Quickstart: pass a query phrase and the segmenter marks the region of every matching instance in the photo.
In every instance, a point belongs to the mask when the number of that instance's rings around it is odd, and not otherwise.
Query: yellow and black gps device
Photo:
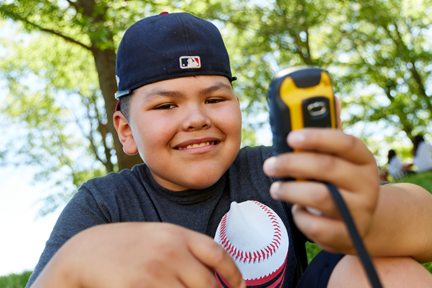
[[[273,136],[273,150],[274,155],[294,151],[288,145],[286,140],[289,132],[308,127],[337,128],[337,123],[336,106],[331,79],[328,73],[324,70],[314,67],[296,67],[283,70],[277,73],[271,83],[268,93],[268,97],[270,113],[270,120]]]
[[[332,83],[329,75],[326,71],[316,67],[294,67],[278,72],[271,83],[268,92],[268,96],[270,115],[270,123],[273,135],[273,155],[276,156],[283,153],[300,151],[291,148],[287,143],[287,136],[291,131],[309,127],[316,127],[337,129],[337,123],[336,103],[333,91]],[[340,212],[341,216],[345,223],[358,255],[362,263],[372,288],[383,288],[369,255],[366,249],[349,211],[341,195],[337,189],[333,184],[327,182],[323,182],[327,187]],[[276,179],[278,180],[285,181],[296,180],[292,178]]]

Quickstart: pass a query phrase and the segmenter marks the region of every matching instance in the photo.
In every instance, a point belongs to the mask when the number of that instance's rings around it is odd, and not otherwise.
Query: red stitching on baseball
[[[236,260],[246,262],[247,260],[250,264],[251,261],[255,262],[257,259],[259,263],[259,261],[264,260],[272,256],[279,247],[281,238],[281,230],[278,222],[276,217],[272,211],[268,207],[257,201],[252,201],[257,205],[264,210],[270,219],[273,226],[273,233],[272,242],[265,247],[257,251],[249,252],[240,251],[231,244],[226,234],[227,214],[222,218],[220,232],[220,243],[229,254]]]

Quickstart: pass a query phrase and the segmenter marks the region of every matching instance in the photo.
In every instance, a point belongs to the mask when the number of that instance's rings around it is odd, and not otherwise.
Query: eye
[[[177,107],[173,104],[164,104],[162,105],[161,105],[157,107],[153,108],[155,109],[160,110],[167,110]]]
[[[225,101],[225,99],[222,99],[218,98],[216,99],[209,99],[205,102],[207,103],[212,104],[214,104]]]

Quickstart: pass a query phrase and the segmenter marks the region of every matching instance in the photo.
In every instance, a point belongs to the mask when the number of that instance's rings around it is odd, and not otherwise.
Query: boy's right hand
[[[211,238],[207,236],[176,225],[164,223],[117,223],[97,226],[83,231],[66,242],[44,269],[32,287],[90,287],[94,288],[129,287],[219,287],[213,272],[220,274],[232,287],[246,287],[245,283],[233,260],[226,251]]]

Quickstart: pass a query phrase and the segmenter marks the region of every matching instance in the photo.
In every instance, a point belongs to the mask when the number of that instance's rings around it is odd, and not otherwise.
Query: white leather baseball
[[[278,270],[284,265],[288,253],[289,241],[288,235],[285,227],[281,219],[272,209],[261,203],[256,201],[246,201],[241,203],[231,202],[230,211],[223,217],[217,229],[214,240],[218,243],[231,255],[245,280],[253,280],[262,278],[268,276]]]

